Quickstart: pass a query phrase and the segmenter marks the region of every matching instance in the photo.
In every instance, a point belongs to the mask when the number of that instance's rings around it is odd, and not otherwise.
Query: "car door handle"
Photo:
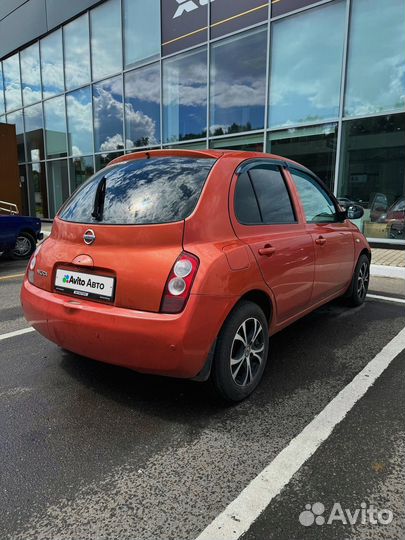
[[[326,239],[322,236],[321,236],[315,240],[315,243],[319,245],[324,245],[326,243]]]
[[[259,248],[258,251],[259,255],[268,257],[272,255],[273,255],[276,250],[274,247],[269,244],[266,244],[263,248]]]

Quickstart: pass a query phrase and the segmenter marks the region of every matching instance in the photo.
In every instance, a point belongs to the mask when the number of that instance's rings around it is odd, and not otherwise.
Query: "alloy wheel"
[[[361,300],[365,299],[368,289],[369,279],[369,264],[364,261],[361,265],[358,273],[357,284],[357,292],[358,296]]]
[[[13,251],[15,255],[21,257],[25,257],[29,255],[31,250],[31,243],[27,237],[23,236],[18,236],[16,242],[15,246]]]
[[[232,343],[230,358],[230,363],[232,378],[237,385],[244,387],[249,385],[254,379],[259,370],[264,358],[264,334],[262,324],[258,319],[252,317],[246,320],[239,326]]]

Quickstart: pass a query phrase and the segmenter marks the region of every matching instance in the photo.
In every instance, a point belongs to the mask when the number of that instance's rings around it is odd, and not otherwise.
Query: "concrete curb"
[[[370,271],[371,276],[392,278],[401,279],[405,280],[405,267],[400,267],[390,266],[371,264]]]

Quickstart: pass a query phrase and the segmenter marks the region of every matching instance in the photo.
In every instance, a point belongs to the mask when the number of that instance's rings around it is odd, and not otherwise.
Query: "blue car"
[[[28,259],[36,247],[37,241],[43,238],[41,231],[41,219],[17,215],[0,215],[0,253],[5,252],[15,259]]]

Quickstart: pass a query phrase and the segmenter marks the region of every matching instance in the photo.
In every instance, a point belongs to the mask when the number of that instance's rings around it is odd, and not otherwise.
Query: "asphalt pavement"
[[[141,375],[118,367],[105,365],[65,352],[33,331],[2,339],[3,335],[26,328],[18,300],[25,264],[2,260],[0,273],[0,538],[4,540],[191,540],[197,538],[232,501],[301,434],[382,350],[405,327],[405,303],[371,298],[361,308],[351,309],[337,301],[312,313],[271,339],[269,363],[262,383],[251,398],[237,406],[223,406],[208,384]],[[332,432],[249,527],[243,537],[249,540],[361,539],[405,540],[404,472],[405,468],[405,352],[399,352],[381,375],[334,428]],[[373,294],[403,299],[402,291],[382,284],[375,284]],[[376,524],[361,518],[371,506],[386,512]],[[346,508],[359,519],[351,525],[347,518]],[[329,523],[332,510],[336,519]]]

